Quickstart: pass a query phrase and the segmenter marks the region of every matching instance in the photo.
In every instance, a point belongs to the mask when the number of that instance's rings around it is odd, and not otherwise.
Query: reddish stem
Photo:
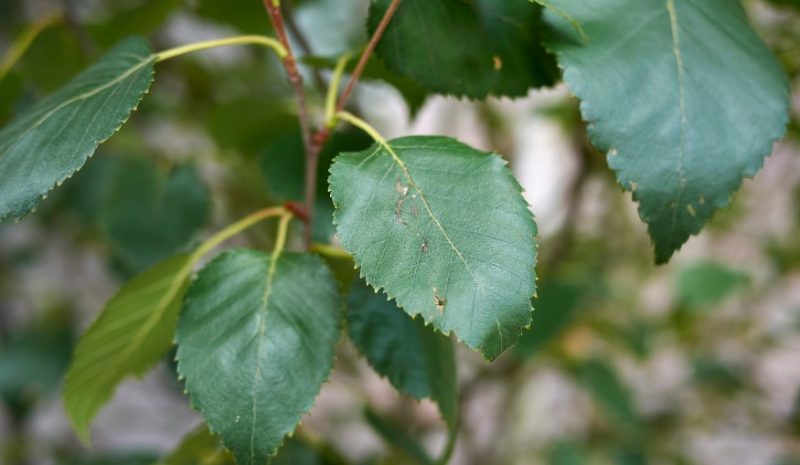
[[[305,184],[305,210],[307,211],[304,234],[306,247],[310,249],[312,236],[311,225],[311,217],[313,213],[313,206],[316,187],[317,169],[319,153],[312,145],[312,129],[304,91],[302,78],[298,71],[296,59],[291,47],[286,30],[280,3],[273,0],[263,0],[263,3],[272,23],[279,42],[284,46],[288,53],[283,62],[288,78],[294,90],[298,103],[298,117],[301,128],[306,161]]]

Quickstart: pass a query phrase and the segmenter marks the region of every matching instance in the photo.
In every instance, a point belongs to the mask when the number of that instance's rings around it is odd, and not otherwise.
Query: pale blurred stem
[[[285,1],[281,6],[285,23],[287,28],[298,44],[304,55],[309,56],[315,56],[309,41],[297,24],[295,20],[294,11],[291,1]],[[319,92],[324,93],[328,86],[319,69],[315,68],[311,68],[311,75]]]
[[[279,41],[287,51],[286,56],[281,59],[289,81],[294,91],[298,106],[298,117],[301,128],[306,163],[305,176],[305,198],[304,207],[306,211],[305,219],[304,238],[306,248],[310,248],[312,236],[312,221],[314,198],[316,187],[316,168],[318,164],[318,153],[312,149],[312,133],[310,115],[308,110],[302,76],[299,74],[296,59],[287,36],[280,0],[262,0]]]
[[[0,59],[0,80],[2,80],[5,76],[14,66],[29,48],[41,32],[47,28],[63,20],[63,17],[56,15],[44,18],[33,23],[26,27],[22,32],[12,43]]]

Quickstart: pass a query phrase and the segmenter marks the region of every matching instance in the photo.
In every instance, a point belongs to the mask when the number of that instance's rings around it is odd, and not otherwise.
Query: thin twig
[[[362,53],[358,63],[352,74],[345,90],[339,98],[336,109],[332,114],[338,114],[343,111],[356,84],[359,80],[367,63],[388,26],[398,7],[401,0],[393,0],[383,17],[378,27],[371,37],[367,46]],[[307,168],[313,171],[314,184],[306,186],[306,207],[309,218],[313,217],[314,198],[316,191],[316,175],[320,153],[330,136],[332,129],[326,125],[316,132],[313,138],[311,154]]]
[[[296,41],[305,56],[314,56],[313,50],[308,39],[298,26],[295,20],[294,11],[291,1],[284,1],[281,5],[286,26],[293,37]],[[311,75],[318,90],[324,94],[328,86],[319,69],[311,67]]]
[[[344,91],[341,95],[338,102],[336,114],[344,109],[355,86],[359,80],[373,52],[383,35],[396,11],[399,6],[401,0],[393,0],[386,12],[363,52],[356,67],[353,72],[349,81]]]
[[[288,53],[282,61],[289,80],[294,90],[298,104],[298,117],[301,128],[306,160],[305,187],[305,207],[308,212],[309,219],[304,230],[306,247],[310,247],[312,235],[311,226],[311,218],[316,188],[317,169],[319,153],[312,145],[312,132],[309,112],[308,111],[302,78],[298,71],[296,59],[288,39],[279,0],[263,0],[264,6],[274,27],[277,37]]]

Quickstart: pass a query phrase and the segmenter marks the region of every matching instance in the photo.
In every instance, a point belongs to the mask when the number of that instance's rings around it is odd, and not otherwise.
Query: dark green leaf
[[[351,286],[348,298],[347,317],[349,336],[360,352],[377,372],[388,379],[395,388],[412,396],[417,399],[430,398],[436,402],[445,421],[451,430],[456,429],[458,402],[455,356],[450,339],[425,326],[421,318],[412,319],[400,309],[381,292],[375,292],[360,279]]]
[[[205,423],[187,435],[183,439],[176,449],[163,459],[156,465],[197,465],[201,464],[228,465],[235,465],[234,461],[224,449],[219,439],[210,432]]]
[[[404,431],[400,427],[371,409],[367,408],[365,411],[365,417],[368,423],[386,442],[389,445],[418,465],[431,465],[434,463],[425,449],[419,442]]]
[[[557,73],[552,58],[544,51],[539,42],[542,26],[539,7],[526,0],[476,0],[468,2],[461,0],[403,0],[375,52],[389,68],[399,74],[414,79],[433,92],[482,99],[488,95],[525,96],[530,88],[554,84]],[[391,0],[375,0],[371,5],[368,22],[370,32],[375,31]]]
[[[54,390],[58,385],[69,362],[69,355],[72,348],[72,337],[62,320],[55,324],[38,324],[30,327],[16,328],[6,340],[0,339],[0,398],[8,403],[12,410],[25,409],[34,401]]]
[[[639,415],[635,408],[631,394],[627,388],[622,384],[613,368],[603,360],[597,359],[592,359],[581,363],[578,367],[578,373],[581,383],[590,393],[601,407],[609,414],[610,418],[619,424],[622,428],[635,431],[640,422]]]
[[[132,5],[128,2],[114,2],[110,5],[115,9],[110,13],[111,17],[99,22],[84,25],[87,31],[95,41],[102,46],[107,46],[116,42],[127,36],[137,34],[144,35],[149,34],[159,28],[176,9],[185,2],[179,0],[142,0]]]
[[[194,407],[201,411],[213,432],[218,433],[226,447],[231,450],[239,465],[264,465],[313,404],[322,384],[330,374],[341,325],[340,301],[337,285],[323,261],[317,256],[285,252],[275,259],[266,254],[250,250],[234,250],[221,255],[202,270],[188,291],[177,331],[179,372],[186,380],[186,387]]]
[[[698,233],[716,209],[725,206],[744,178],[754,176],[773,147],[772,143],[783,135],[788,118],[788,86],[786,77],[776,59],[751,28],[739,0],[709,0],[698,2],[668,0],[547,0],[554,9],[546,17],[555,30],[548,45],[557,54],[567,84],[582,101],[582,116],[588,121],[591,138],[598,149],[608,154],[608,162],[623,187],[632,192],[655,246],[656,262],[663,263],[694,234]],[[574,19],[582,27],[579,31],[565,16]]]
[[[161,359],[172,344],[175,324],[193,262],[191,255],[178,255],[163,261],[126,283],[109,302],[101,314],[79,341],[65,381],[64,396],[65,409],[79,435],[84,439],[89,439],[89,424],[100,408],[111,396],[118,383],[126,377],[132,375],[141,375]]]
[[[677,280],[677,291],[679,299],[684,303],[691,306],[714,304],[719,302],[749,281],[748,276],[741,272],[733,270],[713,262],[702,262],[684,268],[679,272]]]
[[[580,286],[562,283],[549,283],[545,282],[539,286],[534,304],[536,309],[535,314],[535,322],[528,331],[521,336],[514,352],[521,358],[529,358],[535,354],[548,342],[555,337],[573,320],[580,308],[581,299],[585,290]]]
[[[31,211],[47,192],[80,169],[99,144],[112,135],[127,119],[149,87],[153,77],[153,56],[147,43],[142,38],[131,38],[119,44],[95,64],[77,76],[59,91],[38,103],[0,131],[0,220],[10,216],[19,218]]]
[[[192,165],[178,166],[168,175],[157,169],[152,162],[139,158],[122,159],[103,200],[103,206],[98,216],[98,223],[111,242],[116,256],[120,258],[126,269],[137,273],[178,250],[189,242],[207,220],[210,208],[210,193]]]

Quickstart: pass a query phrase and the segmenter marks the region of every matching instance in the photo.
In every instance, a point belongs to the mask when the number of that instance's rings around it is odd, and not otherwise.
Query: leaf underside
[[[455,356],[451,340],[430,327],[426,327],[421,318],[411,319],[381,292],[376,292],[359,279],[352,284],[348,297],[347,316],[349,336],[359,351],[379,374],[386,377],[395,388],[417,399],[430,398],[436,402],[445,421],[451,430],[456,427],[457,415],[457,393]]]
[[[117,45],[96,63],[78,75],[57,92],[37,104],[0,131],[0,221],[10,216],[20,218],[35,208],[37,204],[54,186],[59,185],[81,167],[101,143],[111,136],[128,118],[148,89],[153,79],[153,56],[149,46],[143,38],[133,37]]]
[[[240,249],[223,253],[201,271],[187,293],[177,331],[179,374],[186,379],[186,388],[194,405],[234,455],[239,465],[263,465],[274,455],[286,436],[293,431],[303,415],[310,409],[323,383],[329,376],[340,331],[341,311],[337,284],[320,258],[310,254],[282,253],[273,266],[269,255],[257,251]]]
[[[556,82],[557,72],[553,59],[540,45],[540,35],[543,25],[540,17],[541,9],[527,0],[477,0],[470,2],[459,0],[403,0],[376,49],[376,54],[392,71],[415,80],[431,91],[455,96],[482,99],[490,95],[517,97],[526,95],[532,87],[550,86]],[[371,5],[368,22],[369,33],[374,32],[391,2],[390,0],[376,0]]]
[[[698,233],[716,209],[726,206],[744,178],[754,176],[771,150],[773,141],[783,136],[788,117],[788,80],[770,51],[751,28],[739,1],[723,0],[547,0],[552,9],[545,16],[553,31],[546,45],[556,53],[568,86],[582,101],[581,109],[595,147],[608,154],[608,162],[624,189],[632,191],[655,247],[656,262],[664,263],[694,234]]]
[[[161,359],[172,344],[174,329],[191,266],[191,255],[183,254],[166,259],[134,278],[123,286],[108,303],[102,313],[82,337],[78,344],[65,380],[64,393],[64,404],[68,415],[79,435],[85,440],[89,437],[89,424],[103,404],[109,400],[119,382],[129,375],[141,375]]]
[[[437,329],[447,334],[453,331],[465,344],[492,359],[514,344],[523,328],[530,324],[532,308],[530,301],[535,291],[536,227],[518,184],[502,159],[498,155],[484,153],[449,138],[425,136],[400,138],[389,142],[390,150],[379,144],[364,152],[341,154],[334,162],[329,180],[331,195],[336,207],[334,218],[342,247],[353,255],[362,274],[373,287],[384,290],[411,316],[420,315]]]

